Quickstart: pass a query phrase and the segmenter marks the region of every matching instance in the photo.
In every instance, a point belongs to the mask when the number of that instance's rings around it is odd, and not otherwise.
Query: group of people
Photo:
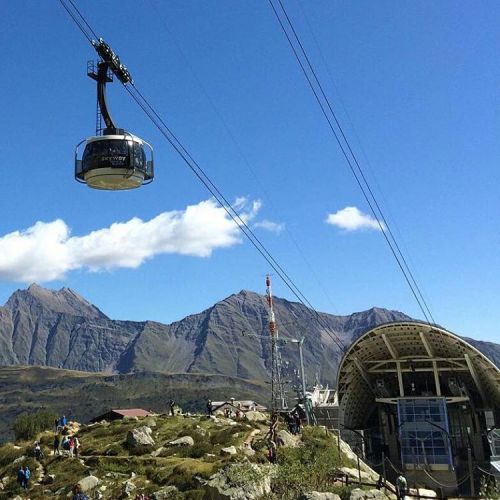
[[[31,476],[31,472],[28,466],[24,465],[23,464],[18,471],[17,476],[17,481],[21,487],[21,488],[26,489],[28,488],[29,481]]]
[[[286,422],[290,433],[294,435],[299,434],[300,434],[302,425],[302,422],[300,416],[296,410],[294,413],[286,414],[285,419]]]
[[[54,438],[53,447],[53,455],[62,455],[62,450],[67,451],[70,457],[78,457],[81,444],[77,435],[71,436],[65,435],[55,434]]]

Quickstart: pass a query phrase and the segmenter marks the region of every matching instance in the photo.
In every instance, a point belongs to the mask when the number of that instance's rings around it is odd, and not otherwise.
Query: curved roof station
[[[474,491],[470,479],[470,471],[486,467],[494,454],[488,444],[492,431],[500,426],[500,371],[496,365],[464,339],[440,327],[414,321],[383,324],[365,333],[350,346],[340,364],[338,375],[339,426],[346,436],[362,435],[363,454],[374,464],[388,459],[395,470],[405,471],[413,483],[435,488],[447,484],[446,491],[456,493],[461,485],[468,484],[469,491]]]

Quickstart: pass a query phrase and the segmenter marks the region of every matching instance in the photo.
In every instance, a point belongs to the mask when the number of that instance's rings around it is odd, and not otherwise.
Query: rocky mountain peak
[[[14,292],[7,302],[6,307],[11,310],[24,309],[45,309],[57,313],[63,313],[78,316],[83,316],[91,318],[98,318],[107,319],[107,316],[103,313],[95,306],[78,294],[69,288],[64,287],[59,290],[53,290],[45,288],[33,282],[26,290],[18,290]]]

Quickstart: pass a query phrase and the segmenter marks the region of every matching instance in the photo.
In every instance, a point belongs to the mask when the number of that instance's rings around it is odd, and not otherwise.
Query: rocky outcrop
[[[166,443],[166,446],[175,447],[184,447],[193,446],[194,444],[194,439],[190,436],[183,436],[179,438],[170,442]]]
[[[133,429],[127,433],[127,444],[131,451],[141,454],[150,452],[154,449],[155,442],[151,435],[152,433],[151,429],[146,426]]]
[[[205,498],[212,500],[254,500],[262,498],[267,498],[271,492],[271,481],[274,471],[273,467],[269,465],[259,465],[252,463],[245,459],[244,461],[230,464],[203,483],[205,491]]]

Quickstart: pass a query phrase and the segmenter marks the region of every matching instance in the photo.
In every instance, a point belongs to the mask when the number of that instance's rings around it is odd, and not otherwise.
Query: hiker
[[[72,498],[71,496],[72,500],[89,500],[88,496],[82,492],[80,485],[76,484],[74,486],[72,490],[73,495]]]
[[[268,459],[270,463],[275,463],[277,459],[276,446],[276,445],[273,440],[270,440],[269,442],[268,453]]]
[[[69,451],[69,440],[68,436],[64,436],[62,440],[62,446],[63,450]]]
[[[169,404],[171,416],[174,416],[175,414],[175,404],[174,400],[170,399]]]
[[[26,466],[22,466],[19,470],[17,476],[17,482],[20,484],[21,488],[25,489],[25,491],[28,487],[28,483],[31,476],[31,474],[30,469]]]
[[[31,472],[28,466],[24,466],[24,474],[25,478],[24,485],[24,489],[28,489],[28,483],[31,476]]]
[[[42,450],[38,441],[36,441],[35,444],[34,452],[35,458],[40,462],[43,457],[44,459],[44,455]]]
[[[300,434],[301,430],[301,425],[302,423],[300,417],[298,413],[297,412],[294,416],[294,420],[295,426],[296,434]]]
[[[61,424],[63,428],[67,425],[67,419],[65,415],[64,414],[61,418]]]
[[[26,478],[24,468],[25,467],[21,466],[17,474],[17,481],[19,484],[21,488],[25,488],[26,480]]]
[[[61,455],[60,448],[60,438],[59,434],[55,434],[54,436],[53,449],[53,455]]]
[[[286,420],[288,427],[290,433],[294,435],[296,434],[296,428],[294,416],[290,414],[287,414],[286,416]]]
[[[207,402],[206,406],[207,412],[207,416],[211,416],[212,414],[212,401],[209,399]]]
[[[397,477],[396,482],[397,494],[398,500],[405,500],[405,498],[407,491],[407,481],[403,474],[401,474]]]
[[[74,438],[74,445],[75,455],[77,459],[79,456],[79,452],[81,444],[80,443],[78,436],[75,435]]]
[[[69,450],[69,456],[72,457],[74,456],[75,442],[73,435],[69,440],[68,442]]]
[[[54,422],[54,432],[57,432],[58,431],[59,423],[59,419],[56,418]]]

